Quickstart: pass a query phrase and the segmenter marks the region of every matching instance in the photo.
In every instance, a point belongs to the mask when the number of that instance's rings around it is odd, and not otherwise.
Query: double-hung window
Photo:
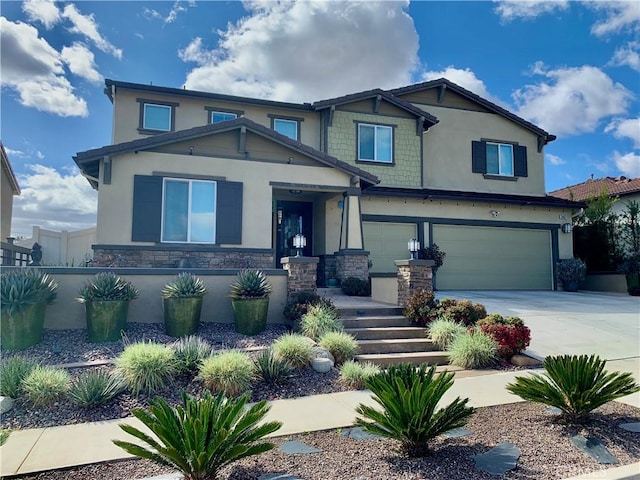
[[[216,189],[217,185],[215,181],[211,181],[165,178],[163,185],[162,220],[162,242],[197,243],[215,243],[216,237]]]
[[[507,176],[514,176],[514,166],[513,145],[507,144],[502,144],[487,142],[486,146],[487,164],[487,174]]]
[[[210,121],[212,124],[233,120],[237,118],[237,114],[228,112],[212,111],[210,113],[211,116]]]
[[[299,140],[298,131],[298,121],[286,119],[278,118],[273,118],[273,129],[279,133],[288,137],[294,140]]]
[[[393,164],[393,127],[380,125],[364,124],[359,123],[358,126],[358,161],[364,161],[386,163]]]

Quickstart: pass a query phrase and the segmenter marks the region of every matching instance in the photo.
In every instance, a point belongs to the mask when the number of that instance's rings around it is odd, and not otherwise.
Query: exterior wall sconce
[[[413,238],[408,241],[408,249],[411,253],[411,259],[413,260],[417,259],[417,253],[420,249],[420,243],[417,239]]]
[[[493,217],[496,217],[500,215],[502,213],[499,211],[495,210],[491,210],[490,212]]]
[[[300,233],[297,233],[293,238],[293,245],[296,250],[297,250],[296,257],[300,257],[302,252],[302,248],[306,247],[306,239],[304,235]]]
[[[298,195],[302,193],[302,191],[297,189],[292,189],[294,190],[289,190],[290,193],[294,195]]]
[[[573,225],[570,223],[565,223],[561,225],[561,228],[562,232],[567,234],[572,232],[573,228]]]

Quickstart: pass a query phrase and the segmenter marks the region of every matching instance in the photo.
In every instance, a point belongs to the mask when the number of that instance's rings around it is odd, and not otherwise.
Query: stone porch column
[[[409,260],[399,260],[395,261],[397,269],[398,297],[398,306],[404,307],[407,303],[408,299],[413,292],[419,289],[423,289],[429,291],[433,291],[432,276],[432,266],[436,263],[432,260],[407,259]]]
[[[281,260],[284,270],[288,271],[287,292],[288,298],[297,293],[303,291],[308,291],[315,292],[317,288],[317,265],[320,260],[316,257],[283,257]]]
[[[353,277],[368,281],[369,277],[369,267],[368,269],[369,252],[361,249],[346,249],[335,252],[336,277],[341,280],[351,277]]]

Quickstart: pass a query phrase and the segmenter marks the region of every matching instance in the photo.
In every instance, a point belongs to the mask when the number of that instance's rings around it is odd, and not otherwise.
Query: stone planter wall
[[[336,277],[341,280],[351,277],[358,278],[367,281],[369,280],[369,267],[368,269],[369,252],[361,250],[342,250],[335,253],[335,259]]]
[[[319,260],[317,257],[283,257],[281,260],[284,270],[288,273],[287,290],[287,296],[289,299],[292,295],[302,291],[308,291],[315,292],[317,289],[317,267]]]
[[[429,291],[433,291],[432,274],[432,267],[435,261],[429,260],[399,260],[395,262],[397,269],[397,275],[398,291],[397,304],[402,307],[406,306],[408,299],[413,292],[417,290],[422,289]]]

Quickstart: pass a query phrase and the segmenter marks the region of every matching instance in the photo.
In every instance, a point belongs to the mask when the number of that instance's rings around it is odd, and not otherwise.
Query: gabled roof
[[[322,164],[336,168],[348,174],[358,176],[367,183],[374,185],[380,182],[378,177],[338,159],[292,139],[277,132],[254,122],[244,117],[240,117],[234,120],[201,126],[179,131],[160,134],[149,137],[107,146],[78,153],[73,158],[82,172],[92,177],[98,177],[99,161],[107,156],[119,155],[124,153],[142,151],[182,141],[219,133],[237,130],[244,127],[249,131],[289,148],[317,161]],[[92,187],[97,188],[95,180],[90,180]]]
[[[313,107],[317,110],[321,110],[333,106],[341,105],[378,97],[404,110],[413,114],[418,118],[423,117],[425,120],[426,128],[429,128],[439,122],[436,117],[415,106],[411,103],[403,100],[381,89],[373,89],[330,99],[318,101],[313,103]]]
[[[604,191],[610,196],[623,196],[636,193],[640,193],[640,178],[631,179],[623,176],[617,177],[606,177],[598,179],[590,179],[584,182],[553,191],[548,194],[558,198],[571,199],[578,201],[584,201],[590,198],[597,197]]]
[[[546,144],[556,139],[555,135],[550,134],[544,130],[530,122],[516,115],[494,103],[489,101],[470,91],[444,78],[433,80],[389,90],[388,92],[395,96],[400,96],[406,94],[434,88],[442,88],[449,89],[462,96],[486,108],[491,111],[508,119],[531,131],[537,135],[543,137]]]
[[[0,149],[1,165],[3,173],[7,178],[11,187],[13,195],[20,195],[21,191],[16,177],[9,161],[4,145],[0,141]]]

